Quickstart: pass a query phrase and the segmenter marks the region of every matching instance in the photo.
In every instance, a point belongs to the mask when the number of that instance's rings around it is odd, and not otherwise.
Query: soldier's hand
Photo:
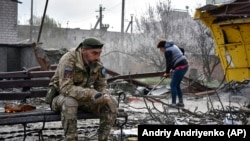
[[[100,102],[101,104],[106,102],[106,99],[109,99],[109,95],[107,94],[103,94],[99,92],[97,93],[94,95],[93,95],[92,99],[94,102],[95,103],[99,104]]]
[[[117,113],[117,104],[114,100],[113,97],[108,94],[103,94],[99,92],[97,93],[94,95],[93,94],[93,99],[92,97],[94,103],[97,104],[102,107],[102,106],[107,105],[111,111],[111,112],[116,113]],[[99,109],[98,111],[100,111]]]
[[[100,93],[98,93],[94,95],[94,100],[95,100],[101,97],[103,95]]]

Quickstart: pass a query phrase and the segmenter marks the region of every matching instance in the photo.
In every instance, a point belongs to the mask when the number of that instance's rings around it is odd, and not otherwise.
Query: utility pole
[[[99,24],[100,30],[107,31],[108,27],[109,29],[109,24],[103,24],[102,20],[103,18],[103,14],[102,13],[105,9],[105,7],[104,9],[100,3],[99,11],[95,11],[98,12],[99,12],[99,17],[95,25],[94,29],[96,29],[96,28],[99,22]]]
[[[104,9],[106,8],[102,8],[102,5],[100,5],[99,10],[99,15],[100,25],[100,29],[102,29],[102,17],[103,19],[102,11],[106,10]]]
[[[28,42],[32,43],[32,39],[33,27],[33,0],[31,0],[31,11],[30,24],[30,41]]]
[[[98,24],[99,24],[100,20],[100,19],[99,17],[93,29],[95,30],[96,29]]]
[[[43,27],[44,21],[46,14],[47,9],[49,0],[46,0],[45,8],[44,11],[41,23],[38,35],[37,42],[38,44],[40,41],[40,39]]]
[[[121,46],[120,44],[121,48],[124,48],[124,18],[125,4],[125,0],[122,0],[122,8],[121,15],[122,13],[121,18]],[[120,74],[123,74],[124,73],[124,69],[123,71],[124,68],[123,63],[124,63],[123,58],[123,56],[118,56],[120,68]]]
[[[127,27],[126,31],[127,33],[130,26],[131,32],[132,34],[133,28],[133,14],[131,14],[131,19]]]
[[[124,35],[124,18],[125,4],[125,0],[122,0],[122,9],[121,22],[121,37],[123,39],[121,39],[123,43]]]
[[[68,20],[67,23],[67,27],[68,29],[69,22]]]
[[[131,14],[131,22],[130,20],[131,24],[131,35],[133,32],[133,14]]]
[[[99,12],[99,16],[100,17],[96,16],[97,17],[97,21],[91,33],[91,35],[93,35],[99,23],[100,31],[107,31],[108,27],[109,29],[109,24],[103,24],[102,22],[103,14],[102,13],[105,9],[105,7],[104,9],[100,3],[99,7],[99,11],[95,11],[98,12]]]

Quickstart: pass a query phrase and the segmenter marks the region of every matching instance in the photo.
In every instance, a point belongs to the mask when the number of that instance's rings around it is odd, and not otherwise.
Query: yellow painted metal
[[[221,21],[216,21],[216,17],[210,16],[211,15],[207,12],[201,12],[198,8],[193,19],[200,20],[211,30],[215,43],[215,47],[216,55],[220,58],[221,64],[223,68],[226,79],[227,82],[232,81],[238,81],[249,80],[250,78],[250,22],[250,18],[243,18],[233,19]]]

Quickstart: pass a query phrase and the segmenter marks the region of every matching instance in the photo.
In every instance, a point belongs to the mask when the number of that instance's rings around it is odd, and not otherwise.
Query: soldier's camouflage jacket
[[[103,64],[98,64],[94,67],[90,69],[90,73],[88,73],[83,62],[81,51],[81,49],[78,49],[70,51],[63,55],[59,62],[56,70],[54,76],[53,76],[49,85],[55,87],[59,92],[59,93],[64,95],[65,96],[69,96],[73,97],[77,100],[82,101],[88,100],[89,99],[91,94],[95,94],[99,91],[100,92],[104,92],[108,90],[106,90],[107,84],[105,76],[105,68],[101,65]]]

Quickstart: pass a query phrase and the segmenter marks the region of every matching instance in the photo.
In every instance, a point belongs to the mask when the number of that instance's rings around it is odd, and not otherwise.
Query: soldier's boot
[[[110,132],[115,122],[115,120],[117,116],[117,114],[113,113],[109,113],[105,112],[105,108],[104,108],[100,111],[102,111],[100,115],[100,123],[98,131],[98,141],[108,141],[108,138],[110,134]]]
[[[108,136],[103,134],[103,133],[98,132],[98,141],[108,141]]]
[[[61,116],[62,120],[62,124],[64,131],[65,137],[64,141],[78,141],[77,124],[77,114],[78,102],[74,99],[69,97],[65,97],[64,104],[63,102]]]
[[[108,141],[108,139],[106,138],[102,139],[98,139],[98,141]]]

